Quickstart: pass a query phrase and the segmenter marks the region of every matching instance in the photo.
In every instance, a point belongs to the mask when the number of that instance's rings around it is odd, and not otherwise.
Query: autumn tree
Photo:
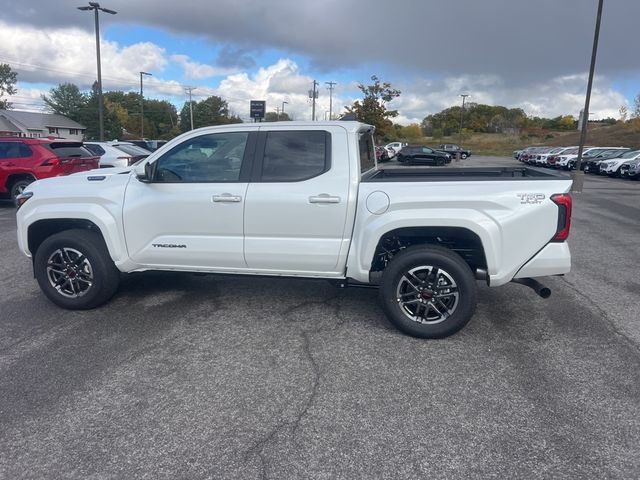
[[[370,85],[359,84],[358,88],[364,95],[363,99],[355,101],[351,107],[346,107],[349,113],[354,113],[359,121],[375,126],[376,130],[376,137],[385,137],[393,126],[391,119],[398,116],[398,110],[387,110],[387,103],[400,96],[400,90],[392,88],[391,84],[387,82],[382,83],[377,76],[373,75],[371,79],[374,83]]]
[[[0,109],[7,109],[11,108],[11,104],[8,100],[2,98],[5,94],[9,96],[17,94],[17,90],[15,87],[17,80],[17,73],[11,69],[10,65],[1,62],[0,67]]]

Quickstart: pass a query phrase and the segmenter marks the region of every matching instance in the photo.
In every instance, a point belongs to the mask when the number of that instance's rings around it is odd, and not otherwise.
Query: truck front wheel
[[[401,331],[412,336],[422,338],[442,338],[454,334],[466,325],[475,311],[477,300],[477,285],[472,271],[463,259],[456,253],[440,246],[412,246],[396,255],[384,271],[380,288],[380,296],[383,308],[390,321]]]
[[[92,231],[75,229],[61,232],[53,235],[44,240],[37,250],[34,260],[35,275],[41,289],[54,304],[67,309],[78,310],[95,308],[110,299],[117,291],[120,274],[111,259],[104,241],[100,235]]]

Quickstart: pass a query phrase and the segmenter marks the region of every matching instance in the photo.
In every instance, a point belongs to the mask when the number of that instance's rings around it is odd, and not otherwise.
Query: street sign
[[[260,119],[264,118],[266,109],[266,101],[254,100],[250,100],[250,117],[256,119]]]

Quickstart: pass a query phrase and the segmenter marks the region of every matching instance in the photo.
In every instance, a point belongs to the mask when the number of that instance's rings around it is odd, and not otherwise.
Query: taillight
[[[558,206],[559,210],[556,235],[553,237],[552,241],[557,242],[564,242],[569,236],[572,211],[572,197],[568,194],[555,194],[551,196],[551,200]]]
[[[57,157],[51,157],[42,162],[41,166],[55,166],[60,164],[60,159]]]

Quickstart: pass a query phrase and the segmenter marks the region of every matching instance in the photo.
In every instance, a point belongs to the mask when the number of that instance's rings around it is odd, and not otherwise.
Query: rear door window
[[[272,131],[266,132],[265,146],[262,165],[261,182],[294,182],[306,180],[318,176],[330,169],[330,134],[325,131]]]

